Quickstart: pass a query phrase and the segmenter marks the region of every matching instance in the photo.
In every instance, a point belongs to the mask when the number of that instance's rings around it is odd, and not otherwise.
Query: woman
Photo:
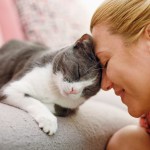
[[[114,134],[108,143],[107,150],[150,150],[150,115],[147,113],[150,112],[150,0],[108,0],[100,6],[96,11],[93,16],[91,22],[91,30],[95,44],[95,52],[98,57],[103,65],[104,66],[102,84],[102,90],[108,90],[113,88],[116,95],[120,96],[123,103],[127,105],[129,113],[134,117],[142,117],[141,124],[144,127],[136,126],[128,126],[120,130]]]

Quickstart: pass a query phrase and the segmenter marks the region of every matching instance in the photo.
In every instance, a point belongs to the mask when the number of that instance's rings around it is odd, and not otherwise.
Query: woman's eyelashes
[[[108,64],[108,62],[107,60],[104,66],[104,68],[107,68]]]
[[[103,69],[106,68],[107,68],[108,64],[108,61],[104,61],[106,62],[101,62]]]

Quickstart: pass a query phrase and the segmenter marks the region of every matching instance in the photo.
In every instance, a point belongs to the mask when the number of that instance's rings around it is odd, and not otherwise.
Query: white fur
[[[63,81],[63,76],[59,71],[56,75],[52,73],[52,66],[53,65],[49,64],[47,66],[43,67],[38,67],[34,68],[31,72],[26,73],[26,75],[19,80],[12,82],[6,86],[3,90],[3,94],[7,96],[7,97],[3,102],[10,105],[20,108],[28,112],[38,123],[40,128],[43,128],[43,131],[51,135],[55,133],[57,129],[57,118],[51,113],[54,113],[54,109],[53,105],[58,104],[64,107],[72,108],[76,108],[77,107],[85,101],[85,99],[81,97],[82,90],[83,90],[85,86],[91,85],[94,79],[90,81],[76,82],[72,83],[68,83]],[[77,94],[67,94],[67,96],[64,92],[69,90],[73,87],[77,92]],[[27,97],[23,94],[27,94],[31,96],[32,97]]]

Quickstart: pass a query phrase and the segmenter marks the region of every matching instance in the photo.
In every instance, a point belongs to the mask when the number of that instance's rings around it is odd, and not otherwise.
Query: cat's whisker
[[[86,55],[87,56],[88,56],[89,60],[93,61],[94,60],[96,63],[96,57],[95,59],[94,53],[91,53],[94,59],[91,58],[87,53],[85,50],[83,51]]]
[[[100,70],[105,68],[103,67],[95,68],[96,66],[96,65],[91,67],[85,72],[92,71],[91,69],[96,70]]]
[[[51,92],[55,93],[59,93],[59,90],[57,89],[51,89]]]
[[[51,91],[58,91],[58,89],[56,88],[51,88]]]
[[[57,90],[58,88],[56,86],[52,86],[52,88]]]
[[[105,68],[103,67],[98,67],[100,68],[95,68],[91,70],[90,71],[103,70]]]
[[[59,90],[57,86],[55,85],[52,86],[51,84],[51,90],[54,91],[58,91]]]
[[[84,53],[88,56],[89,60],[93,61],[97,63],[97,60],[94,53],[91,53],[91,57],[87,53],[85,50]],[[92,57],[92,58],[91,57]]]
[[[94,71],[105,69],[103,68],[96,68],[92,70],[91,70],[89,69],[91,69],[94,67],[90,67],[92,68],[88,69],[84,75],[82,76],[86,76],[86,74],[87,74],[89,70],[92,72],[96,72]]]

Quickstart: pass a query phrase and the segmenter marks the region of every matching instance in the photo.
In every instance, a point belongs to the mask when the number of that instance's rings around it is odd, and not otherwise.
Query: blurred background
[[[35,41],[41,43],[43,43],[49,46],[53,49],[59,48],[69,44],[75,40],[80,36],[86,32],[90,34],[89,28],[90,20],[93,14],[96,9],[104,0],[71,0],[73,1],[67,0],[4,0],[0,0],[0,46],[4,42],[14,38],[19,39],[26,39],[31,41]],[[63,34],[63,38],[61,38],[62,36]]]
[[[103,3],[104,0],[81,0],[81,4],[82,2],[83,4],[86,8],[88,12],[89,17],[90,19],[92,15],[100,4]]]
[[[58,49],[59,49],[76,41],[82,34],[87,33],[91,34],[89,30],[90,21],[93,13],[96,9],[104,0],[0,0],[0,45],[1,45],[8,41],[12,39],[26,40],[43,44],[49,46],[52,51]],[[118,105],[126,109],[126,108],[121,102],[119,97],[115,96],[113,91],[105,92],[101,90],[99,93],[102,100],[109,103],[109,104],[113,104]]]

